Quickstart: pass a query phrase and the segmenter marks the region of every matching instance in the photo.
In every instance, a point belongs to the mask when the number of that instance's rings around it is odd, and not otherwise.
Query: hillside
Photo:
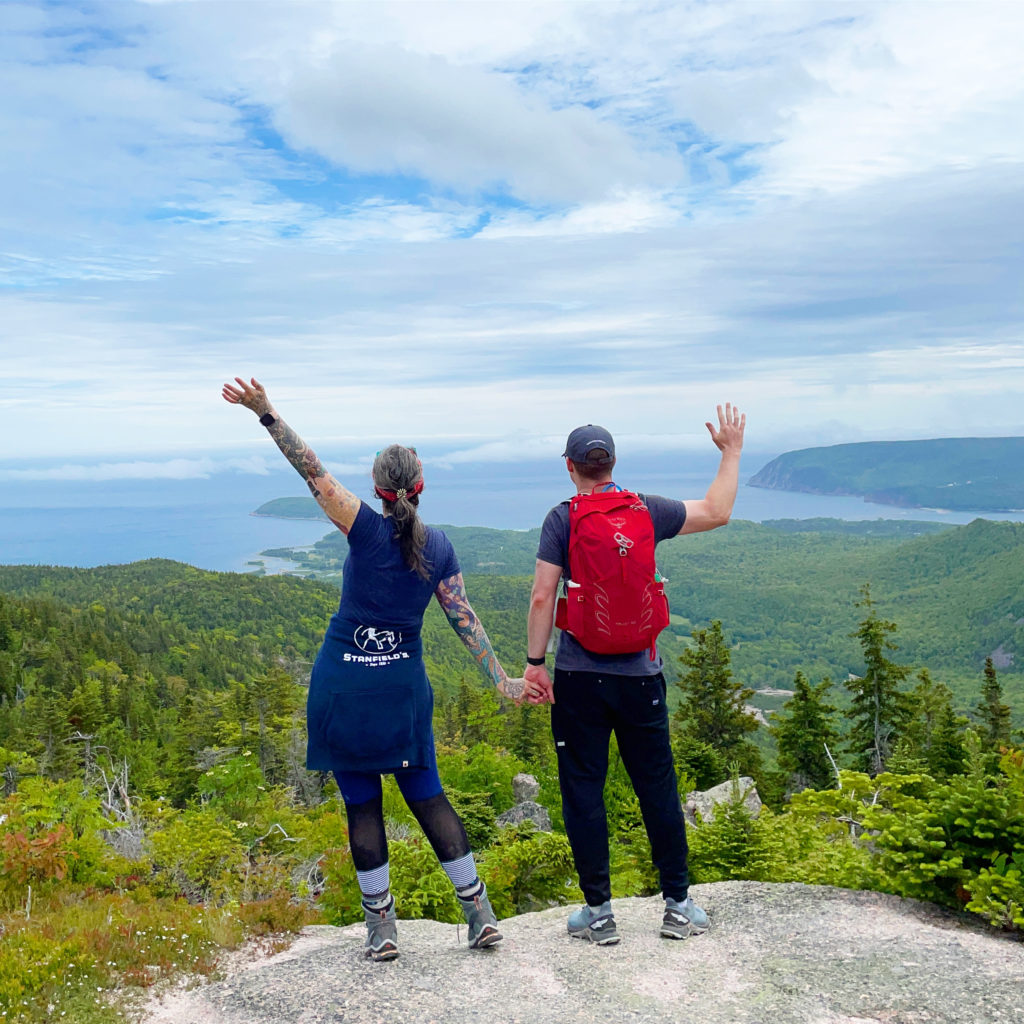
[[[852,635],[861,616],[855,605],[860,587],[868,581],[882,614],[898,623],[899,660],[928,668],[952,688],[963,708],[973,705],[984,657],[994,655],[1014,705],[1024,711],[1024,599],[1024,525],[980,520],[963,527],[892,521],[849,523],[835,520],[785,521],[761,524],[736,521],[723,530],[671,539],[658,547],[659,564],[667,579],[673,619],[663,643],[668,678],[676,678],[676,659],[692,629],[720,618],[733,645],[733,667],[739,677],[756,689],[789,687],[798,668],[815,678],[843,679],[861,670],[860,651]],[[467,577],[468,594],[490,630],[494,621],[501,635],[522,633],[539,532],[446,527]],[[344,537],[335,530],[308,550],[281,549],[274,553],[293,557],[304,572],[335,582],[348,547]],[[430,616],[426,636],[428,648],[439,661],[447,627],[439,616]],[[779,699],[757,698],[766,710],[778,707]]]
[[[691,631],[720,618],[731,646],[735,677],[757,690],[790,688],[798,669],[815,681],[827,676],[838,683],[863,671],[862,654],[852,635],[864,613],[856,605],[860,586],[869,581],[880,615],[897,623],[895,659],[950,686],[960,711],[969,711],[978,701],[984,657],[994,656],[1005,698],[1019,724],[1024,710],[1024,524],[977,521],[966,526],[912,536],[839,532],[800,532],[741,521],[713,533],[674,538],[659,547],[659,564],[667,579],[673,617],[660,642],[669,682],[677,680]],[[150,561],[91,569],[0,566],[0,697],[0,725],[11,747],[28,746],[42,715],[69,715],[84,723],[119,716],[130,732],[143,728],[146,770],[155,781],[164,771],[158,750],[180,744],[180,702],[185,692],[212,694],[201,706],[210,708],[276,664],[303,682],[338,598],[335,581],[206,572],[171,561]],[[535,533],[464,528],[449,531],[467,573],[467,589],[503,663],[512,672],[522,671]],[[465,680],[476,689],[479,675],[439,609],[432,603],[424,622],[424,656],[441,703],[455,696]],[[767,711],[780,708],[785,694],[758,694],[753,703]],[[343,553],[344,539],[337,533],[321,543],[333,559]],[[680,692],[671,686],[669,700],[674,707]],[[27,703],[16,700],[19,688],[30,696]],[[835,697],[842,704],[847,694],[837,686]]]
[[[173,675],[214,687],[225,687],[265,668],[268,663],[285,663],[302,678],[318,649],[329,619],[338,605],[338,590],[328,583],[284,575],[267,577],[206,571],[172,561],[153,559],[124,565],[83,569],[63,567],[0,566],[0,696],[3,682],[4,623],[16,616],[33,650],[33,661],[59,661],[68,689],[88,677],[93,659],[119,661],[114,650],[156,682]],[[497,654],[513,669],[520,658],[528,588],[522,580],[510,584],[498,579],[485,579],[470,593],[488,613],[487,623]],[[476,679],[476,669],[439,609],[432,605],[424,629],[425,657],[436,687],[442,694],[455,692],[464,676]]]
[[[933,1020],[984,1021],[1020,984],[991,938],[932,908],[850,889],[874,889],[967,911],[998,927],[1024,929],[1018,853],[1024,830],[1023,752],[1002,750],[1008,725],[1002,712],[973,720],[982,731],[968,733],[939,686],[911,698],[890,772],[874,778],[848,770],[803,792],[789,743],[742,749],[768,808],[751,819],[740,803],[689,831],[690,868],[695,885],[753,877],[695,893],[712,914],[711,934],[671,945],[656,938],[658,900],[626,900],[658,891],[638,805],[621,758],[612,750],[607,785],[612,891],[625,937],[620,947],[600,952],[566,938],[564,908],[517,915],[579,899],[563,822],[548,709],[502,703],[481,681],[444,619],[432,605],[425,632],[428,670],[438,692],[433,723],[445,792],[459,810],[498,915],[509,924],[502,950],[476,957],[458,946],[458,902],[392,779],[383,793],[403,955],[384,970],[360,957],[362,927],[329,931],[311,961],[293,955],[165,1005],[152,1022],[374,1019],[470,1020],[507,1001],[512,981],[520,1020],[597,1020],[583,994],[596,989],[636,1020],[677,1020],[682,1005],[708,1021],[808,1020],[847,1024],[853,1009],[896,1021],[910,1005]],[[319,581],[204,572],[172,562],[152,561],[88,570],[27,567],[0,568],[0,933],[0,1011],[16,1006],[20,1020],[115,1024],[132,993],[215,973],[219,956],[250,936],[279,949],[279,935],[313,923],[346,926],[363,920],[343,814],[329,775],[305,770],[305,676],[338,590]],[[834,654],[815,647],[845,637],[861,614],[846,599],[847,578],[899,569],[910,600],[892,602],[897,616],[944,601],[940,653],[974,621],[979,632],[1018,613],[1022,526],[979,523],[913,539],[788,532],[748,524],[669,544],[662,562],[691,601],[742,600],[763,636],[733,642],[738,677],[750,652],[798,665]],[[468,576],[470,592],[508,666],[521,656],[529,576]],[[682,794],[724,781],[735,747],[710,748],[692,712],[670,719]],[[524,770],[535,776],[552,831],[498,824],[516,802],[512,780]],[[849,715],[839,711],[835,754],[841,767],[862,764],[865,751]],[[469,1000],[443,984],[453,973],[482,972]],[[794,700],[786,714],[800,725],[796,746],[821,751]],[[679,651],[689,622],[678,616],[665,642]],[[975,672],[959,703],[975,704],[981,683]],[[1021,675],[1000,671],[1007,700],[1021,710],[1006,684]],[[594,965],[618,965],[614,986]],[[907,634],[931,622],[920,610]]]
[[[258,516],[293,519],[304,519],[328,521],[327,517],[315,500],[310,497],[283,497],[268,501],[257,508],[250,514]]]
[[[962,706],[973,703],[984,657],[1000,652],[1002,676],[1016,707],[1024,708],[1024,525],[978,520],[969,525],[911,539],[818,534],[786,534],[757,524],[735,523],[720,532],[676,539],[659,547],[659,561],[668,577],[673,612],[694,625],[721,618],[733,643],[733,669],[751,686],[786,686],[797,667],[816,679],[828,674],[835,681],[862,671],[859,650],[851,634],[862,616],[855,604],[860,586],[869,581],[881,614],[899,625],[896,659],[917,667],[926,666],[953,689]]]
[[[950,438],[910,441],[852,443],[787,452],[766,465],[747,482],[752,486],[827,495],[854,495],[880,504],[971,511],[1015,511],[1024,509],[1024,437],[1002,438]]]

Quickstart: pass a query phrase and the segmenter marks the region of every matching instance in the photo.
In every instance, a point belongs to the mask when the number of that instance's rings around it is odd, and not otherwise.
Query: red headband
[[[400,498],[407,497],[411,497],[419,494],[423,490],[424,482],[422,477],[410,488],[399,488],[397,491],[385,490],[375,485],[375,493],[378,497],[391,502],[395,502]]]

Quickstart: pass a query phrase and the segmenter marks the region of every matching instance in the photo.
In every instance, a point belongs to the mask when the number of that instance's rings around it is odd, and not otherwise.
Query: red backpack
[[[558,599],[555,626],[571,633],[586,650],[598,654],[627,654],[649,649],[652,659],[656,656],[656,638],[669,622],[668,604],[661,578],[656,569],[654,525],[648,508],[637,494],[627,491],[608,491],[577,495],[570,504],[569,575],[566,595]]]

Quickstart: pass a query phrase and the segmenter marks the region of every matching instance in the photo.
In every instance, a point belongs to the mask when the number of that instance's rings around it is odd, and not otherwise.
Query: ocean
[[[173,559],[215,571],[251,571],[262,549],[309,545],[331,530],[325,522],[254,517],[250,512],[272,498],[308,494],[298,476],[286,466],[265,475],[224,474],[206,479],[61,483],[57,480],[0,483],[0,564],[34,564],[88,566],[123,563],[153,557]],[[519,529],[538,526],[549,507],[569,496],[570,483],[557,459],[541,463],[479,465],[429,469],[420,511],[429,523]],[[851,497],[827,497],[740,486],[733,518],[760,521],[785,518],[894,519],[965,523],[977,518],[1021,520],[1021,514],[957,513],[876,505]],[[714,474],[715,460],[687,458],[685,466],[668,465],[682,460],[676,456],[633,461],[633,472],[619,481],[636,490],[683,498],[701,498]],[[373,500],[368,476],[361,481],[343,480],[366,500]],[[768,460],[754,457],[744,466],[744,480]]]

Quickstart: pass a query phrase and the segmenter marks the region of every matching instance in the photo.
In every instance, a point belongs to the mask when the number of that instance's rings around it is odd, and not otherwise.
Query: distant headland
[[[250,514],[254,516],[261,516],[287,519],[316,520],[329,521],[313,497],[284,497],[271,500],[261,505]]]
[[[987,512],[1013,512],[1024,510],[1024,437],[995,438],[946,438],[925,440],[852,443],[790,451],[769,462],[747,482],[750,486],[823,495],[859,496],[868,501],[902,507]]]

